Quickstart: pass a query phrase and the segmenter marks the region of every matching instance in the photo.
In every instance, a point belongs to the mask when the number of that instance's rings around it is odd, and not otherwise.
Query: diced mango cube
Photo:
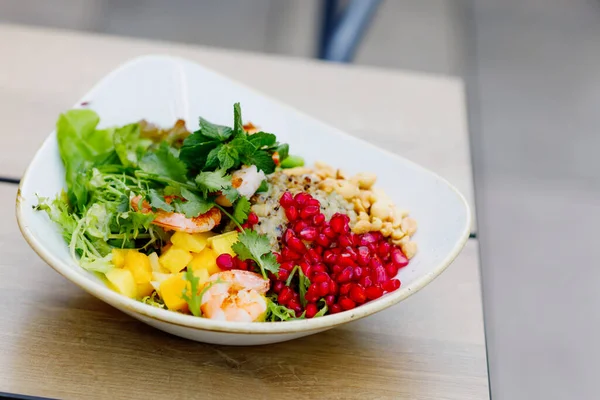
[[[178,311],[183,309],[188,304],[182,297],[183,291],[189,283],[185,279],[183,273],[179,273],[165,280],[160,284],[159,291],[159,295],[169,310],[173,310]]]
[[[154,252],[148,255],[148,256],[153,273],[154,272],[164,273],[168,273],[171,272],[166,269],[160,264],[158,254]]]
[[[198,287],[200,291],[202,287],[203,287],[205,283],[207,283],[210,276],[209,271],[206,269],[198,269],[200,270],[194,271],[194,276],[198,278]]]
[[[130,270],[126,269],[118,268],[113,268],[105,274],[106,277],[111,287],[116,291],[128,297],[133,298],[137,298],[137,289],[135,281],[133,275]]]
[[[140,298],[151,295],[153,293],[154,289],[154,288],[150,282],[146,282],[148,283],[137,284],[137,296]]]
[[[149,283],[152,278],[152,270],[149,258],[144,254],[134,250],[131,250],[126,254],[124,268],[130,270],[133,275],[136,284],[142,284]]]
[[[207,247],[199,253],[193,255],[193,258],[189,265],[190,268],[195,271],[202,270],[207,270],[210,275],[221,271],[217,265],[216,260],[219,254],[209,247]]]
[[[206,247],[209,237],[215,235],[210,232],[193,234],[182,232],[175,232],[171,238],[171,242],[176,246],[190,252],[195,252],[197,253],[201,251]]]
[[[131,250],[127,249],[112,249],[112,263],[118,268],[120,268],[124,267],[126,254]]]
[[[222,254],[227,253],[233,256],[236,254],[232,249],[232,245],[238,241],[238,235],[237,231],[232,231],[220,235],[214,236],[208,239],[208,241],[213,250],[219,255]]]
[[[160,264],[167,269],[172,273],[177,273],[184,269],[188,265],[192,259],[192,255],[187,251],[180,248],[176,246],[172,246],[165,252],[159,257]]]

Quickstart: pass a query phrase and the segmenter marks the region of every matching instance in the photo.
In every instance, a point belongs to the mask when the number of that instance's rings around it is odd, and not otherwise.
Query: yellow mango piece
[[[105,275],[112,289],[128,297],[133,298],[137,298],[137,287],[133,275],[130,270],[126,269],[118,268],[113,268],[112,270],[108,271]]]
[[[153,292],[154,288],[150,282],[146,282],[148,283],[137,284],[137,297],[142,298],[146,296],[150,296]]]
[[[126,254],[131,250],[127,249],[112,249],[112,263],[118,268],[120,268],[124,267]]]
[[[180,248],[188,251],[197,253],[203,250],[206,246],[210,237],[214,235],[210,232],[193,234],[182,232],[175,232],[171,238],[171,242],[176,246]]]
[[[148,257],[144,254],[137,251],[131,250],[126,254],[125,259],[125,263],[124,268],[130,270],[133,275],[134,279],[137,284],[142,284],[149,283],[152,278],[152,270],[150,261]]]
[[[231,246],[238,241],[238,235],[237,231],[232,231],[220,235],[214,236],[208,239],[208,241],[213,250],[219,255],[222,254],[227,253],[233,256],[235,255],[235,252],[233,251]]]
[[[209,247],[207,247],[199,253],[193,255],[193,258],[188,267],[195,271],[202,270],[207,270],[210,275],[221,271],[217,265],[216,260],[219,254]]]
[[[159,257],[160,264],[172,273],[177,273],[184,269],[188,265],[192,259],[192,256],[189,251],[187,251],[176,246],[172,246]]]
[[[152,272],[165,273],[171,273],[160,264],[158,254],[154,252],[150,254],[149,253],[148,257],[151,266]]]
[[[210,276],[210,272],[206,269],[200,269],[196,271],[194,271],[194,276],[198,278],[199,286],[198,286],[200,291],[202,287],[206,283],[207,283]]]
[[[184,290],[189,283],[184,278],[184,273],[179,273],[161,282],[159,289],[159,295],[169,310],[179,311],[183,309],[187,306],[187,302],[181,297]]]

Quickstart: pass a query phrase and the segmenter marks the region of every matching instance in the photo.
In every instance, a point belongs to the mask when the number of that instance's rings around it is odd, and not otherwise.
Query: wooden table
[[[63,398],[228,398],[365,399],[488,399],[485,355],[478,269],[477,241],[472,239],[449,270],[421,292],[397,306],[376,315],[318,335],[276,345],[241,348],[205,345],[173,337],[143,325],[78,289],[48,268],[22,240],[14,216],[15,185],[0,184],[0,214],[5,226],[0,235],[0,392]],[[70,107],[93,83],[124,60],[146,53],[169,53],[196,60],[285,101],[324,120],[414,160],[442,174],[461,189],[472,201],[471,180],[462,83],[452,78],[337,65],[129,39],[0,25],[0,119],[3,125],[0,155],[0,177],[19,177],[44,137],[50,132],[58,112]]]

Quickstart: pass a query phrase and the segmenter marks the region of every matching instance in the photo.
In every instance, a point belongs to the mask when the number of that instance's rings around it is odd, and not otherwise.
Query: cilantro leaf
[[[239,164],[239,155],[236,149],[229,145],[224,145],[219,148],[217,155],[218,160],[221,168],[227,170]]]
[[[230,127],[214,124],[201,117],[200,120],[200,130],[203,135],[210,138],[216,139],[222,142],[226,141],[234,132]]]
[[[179,158],[186,163],[188,167],[199,170],[204,168],[209,156],[210,152],[218,146],[220,142],[219,141],[204,135],[200,131],[196,131],[185,139],[181,148]]]
[[[232,248],[237,255],[243,260],[251,259],[257,263],[261,270],[263,276],[266,280],[267,278],[266,270],[267,271],[277,274],[279,269],[279,265],[271,251],[272,251],[268,238],[264,235],[260,235],[256,232],[249,229],[246,229],[238,235],[238,242],[234,243]]]
[[[216,192],[231,186],[231,176],[225,174],[225,170],[217,170],[213,172],[202,172],[196,177],[195,182],[199,189],[205,197],[209,192]]]
[[[267,151],[261,150],[256,150],[253,154],[246,156],[243,160],[244,164],[251,165],[255,165],[258,169],[263,171],[267,175],[274,172],[276,167],[271,155]]]
[[[154,152],[150,152],[146,153],[139,163],[139,167],[145,172],[159,177],[163,177],[180,182],[186,182],[187,167],[178,157],[177,151],[166,143],[162,142],[159,148]]]
[[[276,138],[275,134],[263,132],[261,131],[248,136],[248,141],[255,145],[259,149],[265,146],[271,146],[276,143]]]
[[[185,188],[181,186],[181,194],[185,201],[179,199],[175,199],[173,203],[176,212],[183,213],[188,218],[193,218],[198,216],[207,212],[212,208],[213,208],[215,203],[210,199],[204,198],[197,195]]]
[[[151,189],[148,194],[148,198],[150,205],[154,208],[162,209],[163,210],[168,212],[172,212],[174,210],[173,206],[172,206],[165,201],[163,196],[160,195],[155,189]]]
[[[233,211],[233,217],[239,224],[243,224],[247,219],[250,211],[251,205],[249,200],[245,196],[241,196],[235,204]]]
[[[239,193],[235,187],[234,189],[231,185],[227,188],[222,189],[222,193],[232,204],[236,201],[238,197],[240,197]]]
[[[234,126],[233,130],[236,135],[241,134],[245,134],[243,127],[242,117],[241,112],[240,104],[239,102],[234,104]]]

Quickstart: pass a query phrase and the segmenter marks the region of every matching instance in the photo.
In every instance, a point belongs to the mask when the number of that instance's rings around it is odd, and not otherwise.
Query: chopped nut
[[[370,214],[372,217],[376,217],[382,220],[382,221],[386,221],[391,219],[392,211],[391,206],[388,202],[384,201],[377,201],[372,204],[370,210]]]
[[[306,167],[296,167],[294,168],[282,169],[283,173],[289,176],[295,176],[309,174],[313,172],[310,168]]]
[[[398,240],[402,239],[405,235],[405,233],[400,229],[394,229],[391,235],[392,239],[397,240]]]
[[[329,178],[327,178],[320,182],[318,188],[328,193],[330,193],[335,190],[338,186],[338,184],[336,180]]]
[[[372,194],[370,191],[362,190],[361,190],[358,196],[362,203],[365,209],[369,209],[372,203],[371,204],[370,198]]]
[[[354,226],[352,229],[353,232],[357,234],[362,234],[370,231],[371,229],[371,223],[366,220],[359,220]]]
[[[332,169],[320,169],[315,172],[315,173],[319,178],[323,179],[330,178],[334,178],[335,176],[335,170],[331,168]]]
[[[375,174],[371,173],[367,173],[363,172],[356,175],[355,177],[358,182],[360,188],[363,189],[370,189],[373,185],[375,182],[377,177]]]
[[[374,231],[379,231],[382,229],[383,225],[383,224],[382,220],[376,217],[371,219],[371,230]]]
[[[357,186],[348,181],[340,181],[339,184],[338,188],[335,190],[347,200],[349,200],[353,198],[358,196],[360,192]]]
[[[383,222],[382,225],[381,232],[385,237],[389,237],[392,234],[393,230],[390,222]]]
[[[417,251],[417,245],[414,241],[411,241],[400,244],[401,249],[408,259],[410,259],[414,257]]]
[[[365,212],[366,210],[359,198],[355,198],[351,201],[354,205],[354,210],[358,212]]]
[[[318,169],[332,169],[332,167],[326,163],[322,161],[316,161],[314,164],[315,168]]]
[[[408,210],[395,208],[394,213],[394,218],[400,220],[401,220],[409,215],[409,214]]]
[[[409,217],[405,217],[407,218],[402,219],[401,225],[402,231],[403,231],[409,236],[413,236],[417,229],[417,223],[415,219]]]
[[[367,213],[365,212],[360,212],[358,215],[358,220],[367,220],[368,222],[369,218],[369,217]]]
[[[344,170],[338,169],[336,172],[336,178],[339,179],[347,180],[348,178],[347,172],[346,174]]]

